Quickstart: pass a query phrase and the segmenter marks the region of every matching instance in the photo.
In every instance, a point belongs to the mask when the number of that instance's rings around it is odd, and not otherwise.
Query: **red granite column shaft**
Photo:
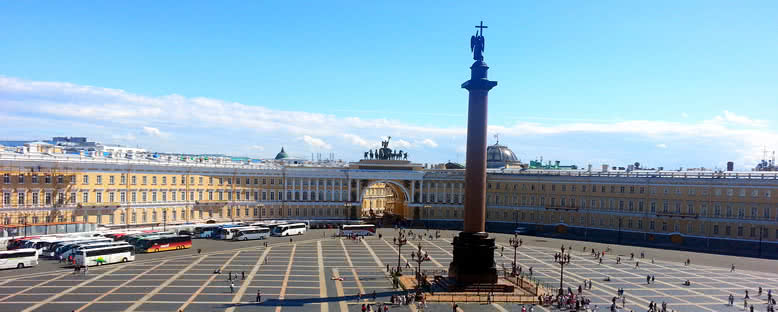
[[[486,160],[487,138],[487,122],[488,90],[474,89],[469,89],[467,140],[465,176],[464,226],[463,231],[467,233],[485,232],[486,204]]]

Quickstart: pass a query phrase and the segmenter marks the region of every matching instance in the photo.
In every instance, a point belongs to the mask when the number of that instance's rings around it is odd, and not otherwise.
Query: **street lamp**
[[[509,239],[509,245],[514,248],[514,259],[513,261],[511,274],[514,275],[516,274],[517,260],[517,250],[519,246],[521,246],[522,243],[517,234],[516,235],[515,233],[513,238]]]
[[[418,281],[417,285],[421,286],[422,282],[421,265],[423,262],[430,261],[430,259],[426,251],[422,254],[422,248],[420,243],[418,246],[418,251],[416,252],[412,252],[411,256],[412,260],[416,262],[418,267],[416,275]]]
[[[560,282],[559,295],[561,296],[563,293],[563,278],[564,266],[570,263],[570,257],[569,251],[567,257],[565,255],[565,249],[563,245],[561,248],[561,252],[560,256],[557,260],[556,262],[561,265],[560,266]]]
[[[357,218],[356,214],[352,214],[351,211],[352,203],[350,202],[348,202],[344,204],[344,206],[346,210],[346,214],[347,214],[349,219],[355,219]]]
[[[401,271],[401,247],[407,244],[407,240],[404,233],[400,233],[399,236],[393,239],[394,244],[398,246],[398,253],[397,268],[396,272],[399,274]]]

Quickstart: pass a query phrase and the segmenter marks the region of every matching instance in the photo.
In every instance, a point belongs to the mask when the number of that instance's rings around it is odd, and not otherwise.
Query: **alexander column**
[[[465,178],[464,229],[453,241],[454,251],[454,256],[449,268],[449,277],[455,279],[457,284],[494,283],[498,280],[494,259],[495,238],[489,238],[485,230],[486,204],[486,160],[487,138],[487,115],[488,93],[498,83],[487,79],[488,66],[483,60],[483,54],[485,42],[483,35],[483,29],[488,27],[481,22],[475,35],[471,36],[471,49],[474,54],[475,61],[471,67],[471,79],[463,83],[461,87],[469,91],[467,142]]]

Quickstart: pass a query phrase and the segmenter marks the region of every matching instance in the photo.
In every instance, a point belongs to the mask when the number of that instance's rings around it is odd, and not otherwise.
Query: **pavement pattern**
[[[7,270],[0,272],[0,311],[283,311],[347,312],[360,310],[363,303],[388,302],[391,295],[400,293],[393,289],[385,266],[397,267],[399,249],[393,243],[394,230],[382,229],[383,239],[372,237],[358,241],[330,237],[331,232],[313,230],[291,242],[286,238],[236,243],[208,240],[194,240],[194,249],[141,255],[134,262],[90,268],[87,274],[73,274],[71,270],[59,267],[55,261],[42,260],[42,266],[20,270]],[[576,288],[588,278],[594,283],[592,289],[583,292],[604,312],[620,287],[625,290],[626,310],[646,311],[649,301],[668,302],[668,308],[677,311],[743,311],[743,297],[747,288],[756,311],[765,311],[767,289],[778,290],[778,274],[752,271],[694,264],[687,266],[675,261],[641,259],[630,260],[628,255],[621,255],[621,264],[615,262],[616,254],[606,256],[602,264],[578,247],[574,247],[572,262],[564,268],[564,287]],[[559,265],[553,263],[553,254],[559,250],[546,244],[532,244],[532,238],[525,237],[523,246],[518,248],[516,256],[525,273],[532,266],[534,277],[555,288],[559,285]],[[437,239],[410,240],[401,250],[400,262],[405,272],[413,272],[405,263],[416,266],[409,255],[420,246],[432,259],[422,264],[422,270],[445,270],[452,259],[450,240],[454,232],[446,231]],[[500,304],[458,303],[461,311],[521,311],[521,304]],[[498,236],[498,246],[495,256],[498,267],[510,267],[515,250],[507,244],[507,235]],[[391,311],[451,311],[451,304],[429,303],[425,306],[410,305],[389,307]],[[726,305],[729,293],[736,297],[734,307]],[[646,285],[646,275],[653,275],[656,282]],[[555,311],[547,307],[536,307],[534,311]],[[256,302],[257,289],[262,291],[261,302]],[[765,289],[760,298],[756,290],[759,285]],[[206,250],[200,256],[195,251],[198,247]],[[685,280],[691,281],[690,287],[682,285]],[[634,261],[640,261],[640,266],[635,269]],[[221,268],[221,274],[213,274],[217,268]],[[230,272],[234,288],[230,288]]]

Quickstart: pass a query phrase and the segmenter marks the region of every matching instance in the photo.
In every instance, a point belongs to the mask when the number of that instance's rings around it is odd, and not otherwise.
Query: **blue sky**
[[[489,127],[525,161],[541,156],[579,165],[607,163],[621,165],[638,161],[653,167],[721,167],[729,159],[741,168],[752,167],[766,149],[778,149],[774,112],[778,104],[778,39],[778,1],[674,1],[542,1],[497,1],[476,5],[471,2],[427,1],[360,2],[356,1],[298,2],[84,2],[74,3],[0,2],[0,121],[6,125],[3,139],[43,138],[58,135],[86,135],[103,141],[176,152],[215,152],[263,157],[272,157],[283,144],[291,154],[309,158],[311,152],[336,153],[336,157],[353,160],[388,134],[418,162],[464,161],[467,92],[458,86],[469,77],[469,37],[480,19],[487,23],[485,60],[491,66],[490,77],[500,83],[490,94]]]

